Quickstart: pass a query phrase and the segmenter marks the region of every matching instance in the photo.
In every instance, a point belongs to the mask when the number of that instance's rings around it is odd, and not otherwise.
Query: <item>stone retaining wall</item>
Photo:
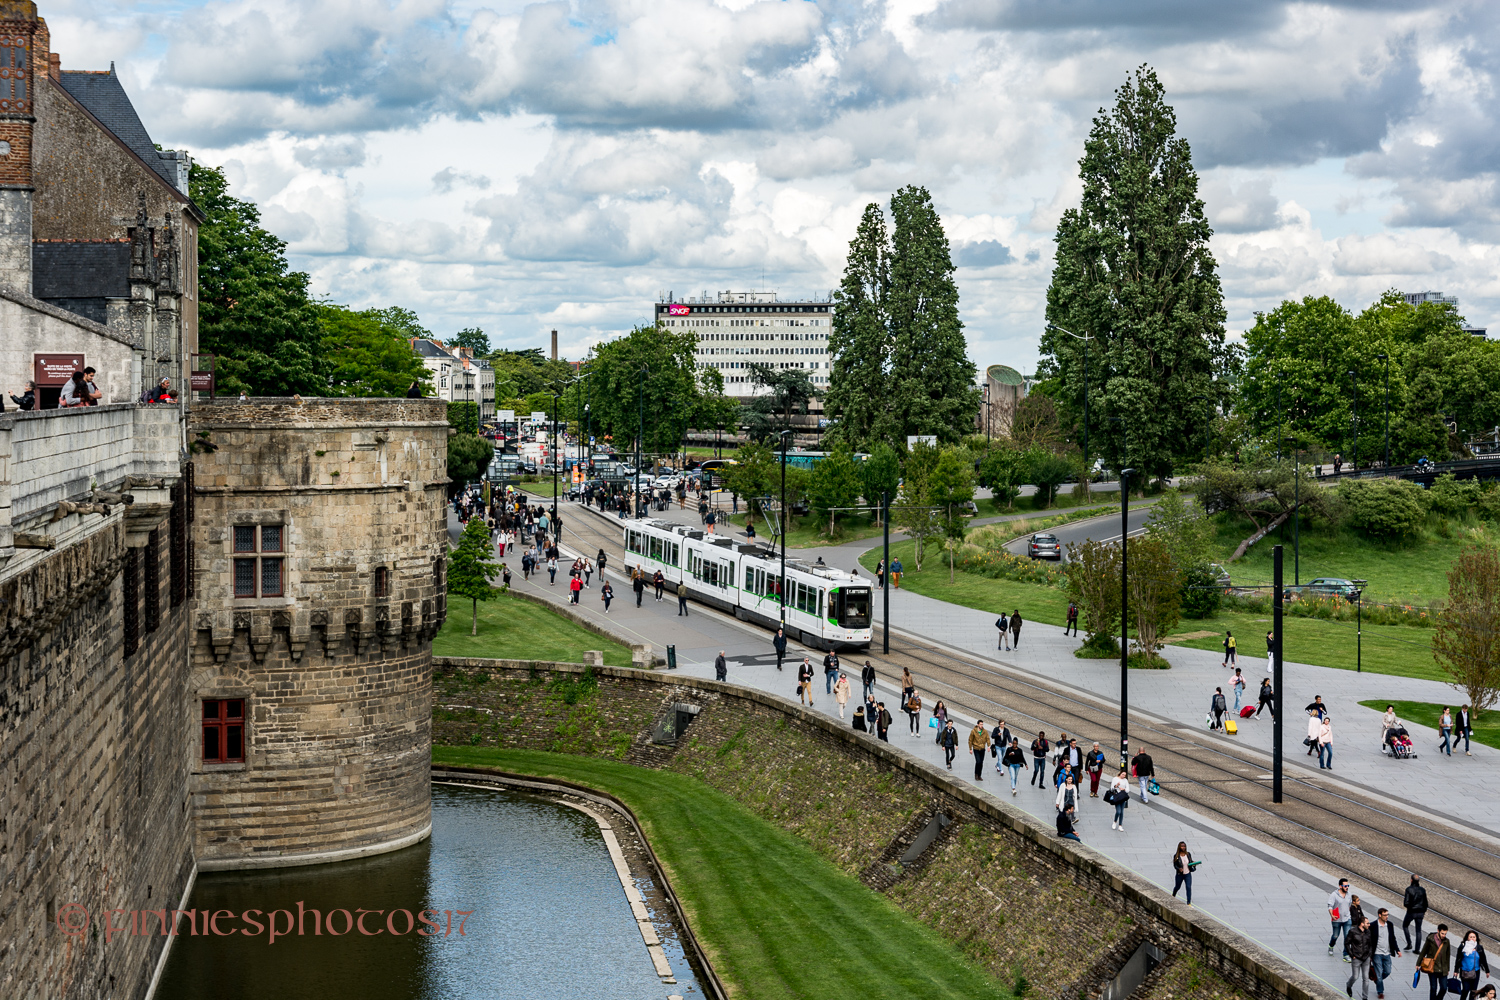
[[[597,687],[580,682],[583,666],[525,661],[436,658],[433,737],[438,743],[491,745],[603,756],[692,775],[807,841],[822,856],[944,934],[1003,981],[1060,1000],[1096,997],[1138,945],[1150,940],[1172,957],[1133,994],[1139,1000],[1260,1000],[1333,996],[1321,983],[1258,946],[1187,908],[1158,887],[1080,845],[1064,842],[1034,818],[977,792],[934,767],[770,694],[664,672],[592,668]],[[674,745],[653,745],[651,727],[673,702],[689,702],[702,710]],[[904,865],[899,859],[938,812],[953,820],[921,855]]]

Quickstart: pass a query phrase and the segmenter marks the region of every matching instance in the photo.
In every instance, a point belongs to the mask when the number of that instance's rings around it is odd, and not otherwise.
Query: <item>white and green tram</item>
[[[674,590],[683,581],[692,599],[734,613],[737,618],[776,629],[781,615],[780,557],[774,550],[724,537],[707,535],[703,530],[661,519],[629,522],[623,529],[626,571],[643,570],[649,582],[659,570]],[[867,649],[871,641],[872,582],[850,572],[790,559],[786,562],[786,627],[788,637],[817,649]]]

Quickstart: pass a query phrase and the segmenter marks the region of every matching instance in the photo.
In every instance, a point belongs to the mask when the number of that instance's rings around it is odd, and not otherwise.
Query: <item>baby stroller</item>
[[[1402,759],[1409,759],[1417,756],[1406,728],[1400,725],[1386,729],[1385,745],[1389,753],[1393,758]]]

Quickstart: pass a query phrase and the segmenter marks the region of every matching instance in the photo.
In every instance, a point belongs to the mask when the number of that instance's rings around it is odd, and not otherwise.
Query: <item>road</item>
[[[1108,516],[1084,520],[1049,529],[1047,533],[1054,535],[1062,542],[1064,552],[1063,561],[1067,561],[1066,548],[1069,542],[1079,544],[1092,538],[1104,542],[1118,542],[1120,535],[1120,518],[1117,510]],[[1151,509],[1148,505],[1133,503],[1128,514],[1128,524],[1131,538],[1143,531]],[[1005,549],[1012,554],[1025,556],[1030,535],[1013,540],[1005,545]]]

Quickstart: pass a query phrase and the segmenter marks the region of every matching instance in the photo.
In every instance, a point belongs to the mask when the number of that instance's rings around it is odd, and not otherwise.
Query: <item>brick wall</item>
[[[1028,815],[974,792],[936,767],[897,754],[884,745],[772,695],[667,673],[594,668],[598,687],[583,693],[573,688],[583,668],[574,665],[437,658],[433,708],[435,742],[492,745],[612,756],[693,775],[807,841],[821,855],[943,933],[1009,985],[1022,979],[1040,994],[1058,999],[1096,996],[1140,943],[1149,939],[1172,956],[1139,996],[1234,1000],[1327,997],[1321,984],[1250,942],[1192,914],[1154,885],[1086,850],[1076,850]],[[650,724],[675,700],[700,705],[701,712],[673,747],[652,746]],[[918,833],[940,812],[954,821],[909,865],[899,860]]]

